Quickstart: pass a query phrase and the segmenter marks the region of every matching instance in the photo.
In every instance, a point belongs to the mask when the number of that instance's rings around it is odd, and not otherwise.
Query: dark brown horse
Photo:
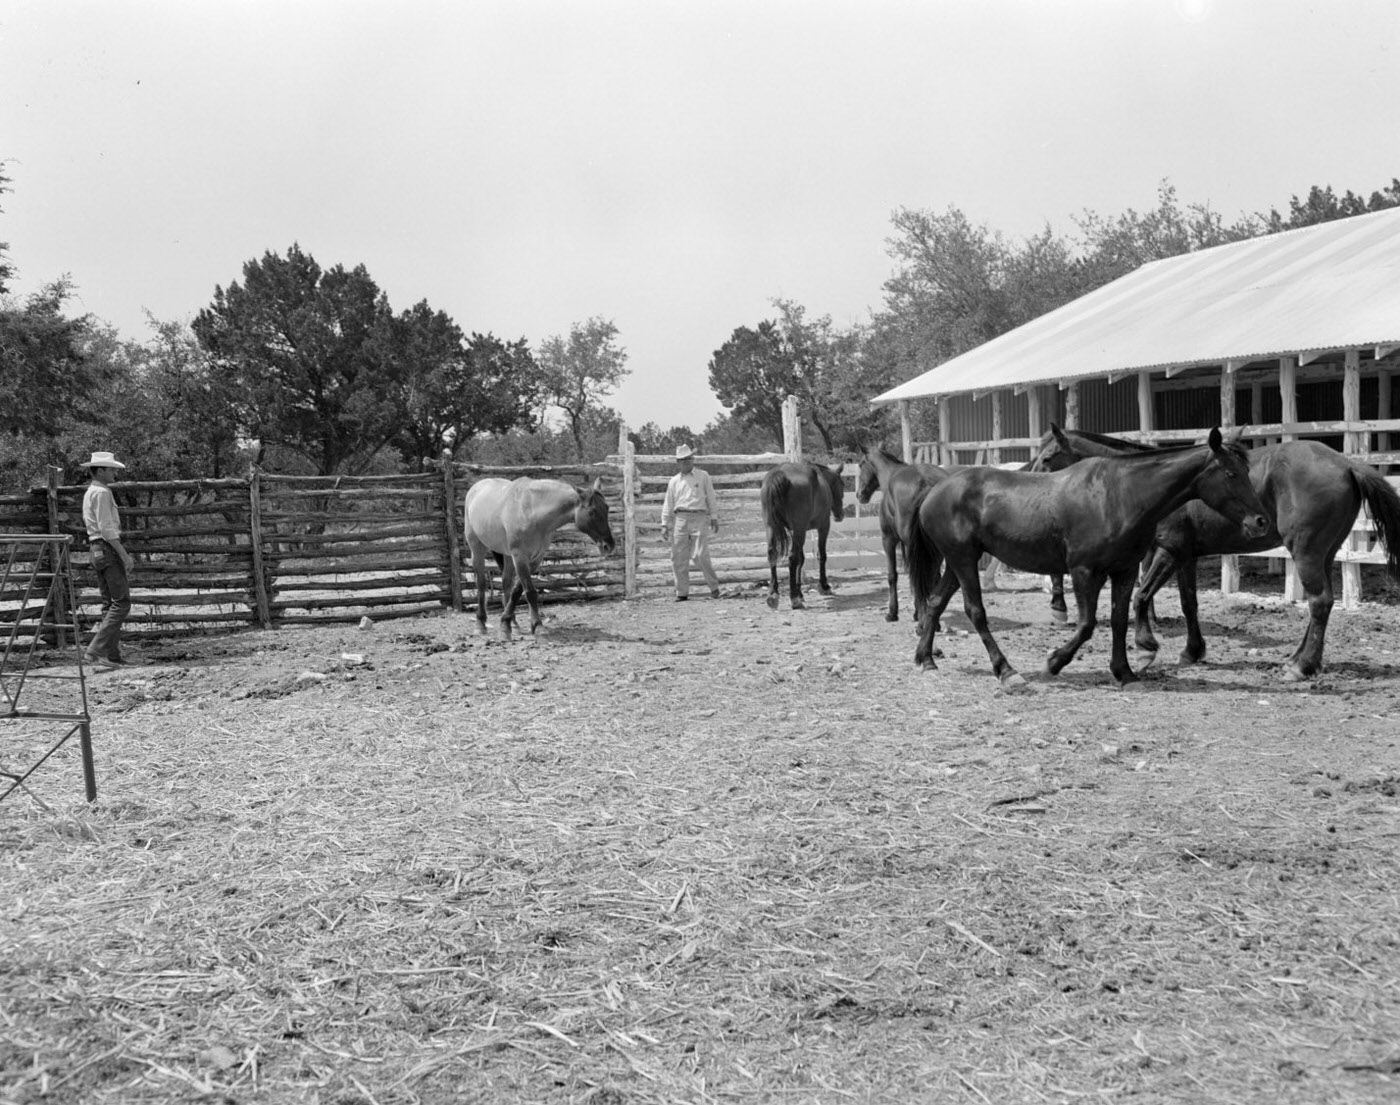
[[[608,520],[608,505],[600,490],[601,478],[584,490],[562,480],[521,478],[514,480],[483,478],[468,488],[464,508],[465,536],[472,554],[477,590],[477,616],[479,632],[486,633],[487,556],[491,555],[500,569],[504,606],[501,623],[504,636],[511,638],[516,607],[523,593],[531,612],[531,633],[535,633],[542,624],[538,596],[533,577],[556,531],[571,520],[582,533],[593,539],[603,555],[611,554],[616,545]]]
[[[1188,637],[1179,659],[1186,664],[1202,661],[1207,651],[1198,618],[1196,561],[1200,556],[1260,552],[1283,544],[1293,560],[1308,603],[1308,625],[1283,677],[1290,682],[1309,678],[1321,671],[1327,626],[1334,603],[1332,576],[1336,553],[1346,539],[1364,502],[1372,515],[1386,551],[1388,572],[1400,580],[1400,496],[1376,470],[1316,441],[1301,440],[1259,447],[1249,452],[1250,479],[1272,523],[1264,535],[1248,539],[1203,502],[1192,502],[1158,522],[1153,557],[1143,576],[1134,605],[1136,644],[1155,658],[1159,646],[1152,629],[1149,603],[1170,576],[1176,574]],[[1087,455],[1120,455],[1145,448],[1139,444],[1104,435],[1051,428],[1056,440],[1042,448],[1041,457],[1048,468],[1061,467]]]
[[[832,593],[826,574],[828,532],[832,520],[840,521],[843,516],[844,487],[840,464],[830,468],[810,462],[784,463],[766,473],[761,483],[760,499],[768,535],[767,551],[770,570],[770,591],[766,600],[770,609],[777,609],[779,602],[777,563],[784,555],[788,558],[791,608],[804,608],[801,586],[805,535],[808,529],[816,529],[819,567],[819,591],[823,594]]]
[[[1125,654],[1128,610],[1139,561],[1152,543],[1157,520],[1192,498],[1203,498],[1254,538],[1269,527],[1264,509],[1250,483],[1246,451],[1213,429],[1207,446],[1112,458],[1091,458],[1056,473],[976,468],[953,474],[928,491],[918,506],[908,538],[909,571],[917,602],[928,605],[914,662],[933,668],[933,639],[946,604],[961,586],[966,612],[986,647],[994,672],[1006,687],[1024,684],[990,633],[981,594],[977,559],[987,552],[1015,569],[1037,573],[1071,575],[1078,607],[1078,624],[1070,641],[1049,653],[1046,672],[1058,674],[1095,630],[1098,596],[1105,582],[1111,581],[1112,673],[1121,685],[1137,680]],[[941,577],[934,583],[938,551],[946,563]]]
[[[893,623],[899,619],[898,586],[898,557],[908,558],[904,546],[904,537],[918,501],[928,489],[948,475],[948,471],[936,465],[911,464],[896,457],[881,447],[870,448],[862,445],[863,458],[860,463],[856,483],[856,500],[866,505],[878,489],[883,492],[879,510],[881,537],[887,564],[888,601],[885,619]]]

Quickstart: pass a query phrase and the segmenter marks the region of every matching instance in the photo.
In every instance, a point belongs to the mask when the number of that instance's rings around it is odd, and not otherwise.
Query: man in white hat
[[[83,518],[88,537],[92,566],[97,576],[102,603],[100,620],[96,631],[85,651],[85,660],[100,670],[109,670],[130,663],[122,657],[119,638],[121,627],[131,608],[128,576],[133,560],[122,544],[120,516],[110,486],[125,467],[112,453],[99,451],[94,453],[87,464],[92,479],[83,499]]]
[[[661,513],[662,540],[670,544],[677,601],[687,601],[689,593],[689,566],[692,558],[700,569],[713,597],[719,598],[719,582],[708,553],[709,536],[718,531],[718,504],[712,482],[707,472],[695,466],[693,450],[688,444],[677,446],[675,454],[679,470],[669,481]]]

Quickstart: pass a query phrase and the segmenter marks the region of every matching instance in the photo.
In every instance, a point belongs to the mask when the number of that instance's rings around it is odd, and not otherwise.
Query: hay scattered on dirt
[[[1303,626],[1297,609],[1202,593],[1213,664],[1158,674],[1137,691],[1114,690],[1106,669],[1107,626],[1061,678],[1012,697],[998,692],[977,637],[950,633],[939,672],[915,673],[911,625],[883,623],[883,585],[850,583],[804,612],[768,612],[760,596],[552,607],[547,637],[510,643],[476,636],[471,616],[218,637],[151,646],[158,665],[91,680],[100,801],[85,805],[75,755],[65,751],[30,782],[51,811],[18,794],[0,805],[1,1102],[311,1102],[362,1105],[459,1102],[1058,1101],[1087,1097],[1152,1101],[1393,1101],[1400,1045],[1397,708],[1400,608],[1377,605],[1333,617],[1327,675],[1300,688],[1276,682]],[[1043,594],[1027,589],[995,595],[993,630],[1028,677],[1052,640]]]

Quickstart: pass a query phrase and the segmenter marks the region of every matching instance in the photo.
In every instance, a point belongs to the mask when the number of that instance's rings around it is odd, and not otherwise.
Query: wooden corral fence
[[[124,544],[133,555],[131,630],[156,635],[401,617],[474,604],[475,582],[462,531],[463,498],[471,483],[484,476],[561,478],[582,486],[601,476],[619,552],[606,559],[570,524],[559,530],[539,574],[545,601],[629,597],[671,585],[669,550],[660,543],[659,514],[667,480],[676,469],[673,456],[631,456],[629,451],[602,464],[497,468],[448,462],[425,474],[354,477],[290,477],[254,471],[246,478],[168,481],[119,481],[111,486],[122,514]],[[762,474],[788,456],[778,454],[697,458],[713,475],[720,501],[721,531],[713,546],[715,563],[725,586],[760,584],[767,577],[766,538],[757,496]],[[56,469],[48,487],[0,498],[0,533],[72,535],[84,624],[94,624],[98,598],[88,565],[80,508],[86,484],[60,485]],[[836,577],[882,570],[877,515],[855,506],[853,493],[847,496],[847,519],[832,527],[830,572]],[[18,594],[0,593],[0,624],[7,632],[27,617]],[[809,570],[815,574],[815,537],[808,542]],[[846,465],[847,490],[853,492],[856,466]]]

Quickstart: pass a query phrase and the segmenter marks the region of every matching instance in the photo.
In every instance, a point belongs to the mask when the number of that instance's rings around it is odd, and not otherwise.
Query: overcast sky
[[[1370,193],[1400,174],[1400,3],[1395,0],[872,0],[697,2],[319,0],[0,0],[0,151],[13,191],[0,199],[0,228],[23,295],[66,273],[78,289],[72,308],[111,322],[128,338],[148,337],[147,318],[188,321],[251,260],[297,243],[323,266],[364,264],[397,311],[424,299],[470,331],[538,343],[594,315],[616,323],[632,375],[611,401],[630,424],[703,426],[722,410],[708,387],[707,362],[735,328],[773,317],[772,299],[789,298],[845,327],[882,307],[891,213],[902,207],[942,211],[952,206],[1017,240],[1046,226],[1072,233],[1074,215],[1151,209],[1164,178],[1186,203],[1207,202],[1227,218],[1279,206],[1315,183]]]

